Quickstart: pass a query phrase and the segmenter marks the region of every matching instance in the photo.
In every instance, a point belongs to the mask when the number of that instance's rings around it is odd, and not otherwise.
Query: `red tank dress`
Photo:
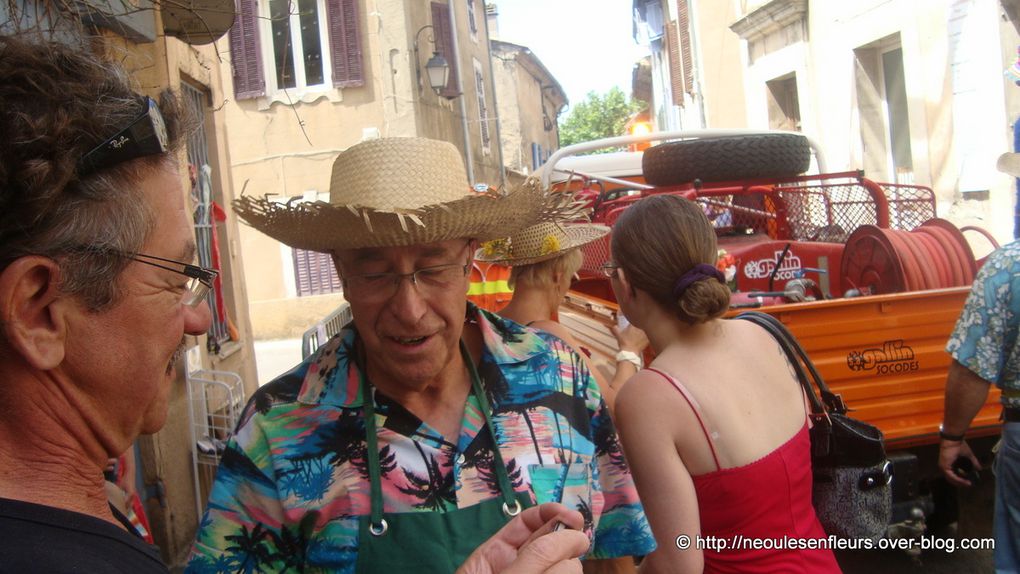
[[[726,542],[727,550],[704,550],[704,573],[778,573],[791,574],[840,573],[840,569],[831,550],[792,549],[788,547],[775,547],[786,538],[802,544],[809,539],[824,539],[826,535],[817,517],[811,501],[812,483],[809,429],[806,422],[792,438],[760,459],[742,466],[722,469],[692,477],[699,506],[702,541],[711,535]],[[711,450],[716,468],[720,468],[713,444],[695,401],[680,383],[665,373],[651,369],[670,381],[690,405],[697,418]],[[766,548],[756,548],[751,544],[769,544]]]

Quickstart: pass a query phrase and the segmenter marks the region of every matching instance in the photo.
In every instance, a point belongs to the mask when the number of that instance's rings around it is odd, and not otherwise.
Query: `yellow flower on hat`
[[[543,239],[540,251],[541,256],[557,252],[560,250],[560,242],[557,236],[550,234]]]
[[[495,239],[482,243],[482,250],[486,257],[492,257],[507,255],[507,239]]]

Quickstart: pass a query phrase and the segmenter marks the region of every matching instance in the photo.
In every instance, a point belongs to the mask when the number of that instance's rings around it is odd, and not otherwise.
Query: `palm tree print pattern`
[[[357,558],[359,518],[371,514],[362,407],[363,400],[375,400],[384,512],[388,513],[437,512],[466,508],[500,496],[493,451],[496,443],[514,490],[534,496],[529,470],[534,465],[569,464],[588,469],[590,484],[577,504],[584,511],[588,533],[596,542],[589,556],[593,558],[648,554],[655,545],[606,409],[593,379],[575,352],[554,336],[507,321],[469,305],[467,320],[477,322],[486,346],[477,366],[492,411],[493,428],[487,427],[475,397],[467,401],[459,437],[445,437],[376,390],[372,399],[362,397],[353,352],[357,333],[351,328],[340,333],[296,369],[260,389],[250,402],[220,466],[188,570],[192,572],[252,572],[317,570],[353,573]]]

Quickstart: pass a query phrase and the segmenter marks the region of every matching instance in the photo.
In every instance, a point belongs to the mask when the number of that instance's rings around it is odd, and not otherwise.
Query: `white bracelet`
[[[616,354],[615,358],[616,362],[627,361],[633,363],[639,371],[642,367],[642,360],[639,354],[632,351],[622,350]]]

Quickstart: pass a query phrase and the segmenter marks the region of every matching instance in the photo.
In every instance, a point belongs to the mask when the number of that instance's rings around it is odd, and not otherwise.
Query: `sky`
[[[555,77],[566,93],[571,105],[582,102],[590,90],[603,94],[615,85],[629,97],[631,90],[631,76],[634,63],[648,53],[647,48],[638,46],[633,39],[632,7],[634,0],[489,0],[488,4],[497,4],[499,15],[499,39],[529,47]]]

